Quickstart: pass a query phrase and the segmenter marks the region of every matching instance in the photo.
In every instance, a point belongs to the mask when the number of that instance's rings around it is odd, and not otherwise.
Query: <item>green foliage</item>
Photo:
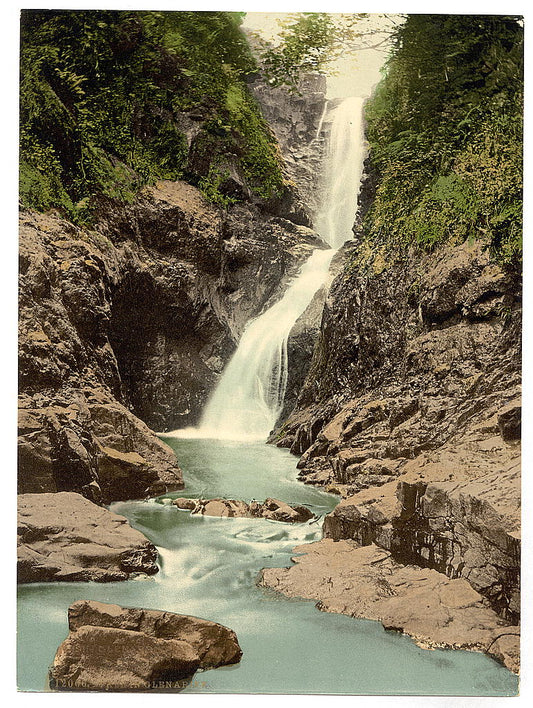
[[[296,85],[302,73],[320,70],[331,54],[334,45],[335,29],[333,21],[330,15],[326,13],[299,13],[284,29],[281,33],[282,45],[277,47],[269,48],[263,53],[262,62],[266,74],[269,78],[272,85]]]
[[[367,131],[373,164],[379,175],[376,197],[365,219],[364,230],[368,239],[394,248],[416,244],[427,250],[442,242],[482,238],[495,259],[507,264],[518,264],[521,258],[522,240],[522,126],[523,100],[523,34],[521,23],[514,17],[495,17],[434,15],[413,15],[396,32],[394,50],[384,78],[366,109]]]
[[[215,201],[222,199],[211,176],[211,164],[227,152],[236,155],[253,191],[262,196],[279,189],[282,183],[280,164],[272,138],[245,86],[246,78],[256,67],[245,38],[239,28],[243,13],[211,12],[45,11],[22,11],[21,39],[20,148],[21,167],[20,180],[21,203],[37,209],[55,208],[77,221],[90,220],[93,197],[99,194],[129,202],[139,188],[158,179],[186,179],[206,188],[206,194]],[[199,137],[208,147],[199,163],[192,159],[184,129],[184,114],[192,113],[200,129]]]
[[[365,37],[372,36],[374,42],[377,36],[385,34],[385,38],[377,43],[382,44],[389,34],[379,29],[370,29],[373,23],[372,16],[365,13],[288,13],[286,19],[279,22],[281,29],[278,42],[274,45],[262,42],[257,36],[258,49],[263,69],[271,85],[276,86],[284,85],[292,91],[298,91],[298,84],[303,73],[327,73],[331,71],[333,62],[341,55],[351,54],[369,45]]]

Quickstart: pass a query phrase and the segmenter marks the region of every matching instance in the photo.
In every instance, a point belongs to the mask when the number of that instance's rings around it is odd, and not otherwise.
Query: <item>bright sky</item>
[[[387,57],[387,49],[385,45],[377,49],[365,49],[358,51],[353,55],[341,57],[333,66],[334,73],[327,78],[327,98],[357,96],[366,97],[370,94],[373,87],[380,79],[380,69]],[[276,36],[280,29],[279,21],[287,17],[286,13],[270,13],[248,12],[244,21],[243,26],[258,33],[267,40],[275,42]],[[385,37],[384,31],[394,26],[394,22],[399,22],[398,17],[391,15],[387,16],[374,14],[370,16],[365,25],[365,31],[371,28],[376,30],[375,38],[366,38],[370,44],[375,44]]]

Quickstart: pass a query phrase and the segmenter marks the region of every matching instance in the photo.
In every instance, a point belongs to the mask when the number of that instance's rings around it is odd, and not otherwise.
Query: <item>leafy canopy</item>
[[[44,210],[55,207],[76,221],[90,219],[96,195],[131,201],[139,188],[160,178],[173,179],[182,178],[199,185],[211,199],[225,205],[232,199],[221,192],[223,155],[232,154],[252,191],[267,198],[282,188],[281,169],[274,141],[245,85],[246,77],[257,68],[240,26],[243,13],[213,12],[55,11],[24,10],[22,14],[21,36],[20,151],[20,190],[22,205]],[[197,136],[189,146],[184,127],[193,120],[198,127]]]
[[[300,77],[307,72],[334,73],[334,62],[342,55],[353,54],[362,49],[375,48],[387,42],[389,37],[389,31],[374,27],[376,16],[365,13],[307,13],[288,13],[284,19],[278,21],[281,29],[275,43],[259,42],[258,51],[262,68],[272,86],[284,85],[293,91],[297,90]]]
[[[523,28],[520,21],[515,17],[432,15],[411,15],[394,33],[394,47],[384,78],[366,108],[367,132],[372,162],[379,175],[376,195],[363,224],[367,239],[392,247],[414,244],[422,248],[432,248],[439,243],[478,238],[484,239],[495,258],[509,265],[520,263],[522,239]]]

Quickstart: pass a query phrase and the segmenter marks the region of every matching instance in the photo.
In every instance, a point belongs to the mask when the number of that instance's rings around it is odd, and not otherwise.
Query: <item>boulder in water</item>
[[[239,662],[242,654],[236,635],[231,629],[214,622],[192,616],[163,611],[138,608],[125,608],[111,604],[82,600],[74,603],[68,608],[69,628],[72,633],[84,626],[88,625],[135,631],[160,639],[173,639],[188,642],[198,654],[200,660],[199,668],[208,669]]]
[[[50,672],[50,688],[58,690],[137,691],[163,687],[184,688],[199,666],[199,657],[191,645],[184,641],[157,639],[138,632],[121,629],[84,626],[72,634],[60,645]]]
[[[55,581],[97,581],[104,582],[126,580],[134,573],[157,574],[157,550],[141,532],[132,528],[125,518],[95,504],[74,492],[57,492],[59,493],[25,494],[18,496],[18,579],[20,583]]]
[[[91,601],[78,601],[69,607],[69,636],[59,647],[49,674],[50,687],[57,690],[131,691],[171,689],[180,690],[186,686],[197,669],[208,669],[239,662],[242,655],[235,633],[222,625],[199,618],[162,611],[123,607]]]
[[[304,522],[314,518],[313,514],[307,507],[300,505],[291,506],[283,502],[276,499],[268,498],[263,505],[262,516],[271,520],[289,522]]]
[[[239,500],[216,498],[210,500],[177,498],[171,502],[181,510],[190,510],[193,515],[219,516],[217,517],[265,518],[271,520],[291,523],[304,522],[314,518],[314,514],[306,507],[301,505],[292,506],[280,500],[269,498],[262,503],[253,500],[250,504]]]

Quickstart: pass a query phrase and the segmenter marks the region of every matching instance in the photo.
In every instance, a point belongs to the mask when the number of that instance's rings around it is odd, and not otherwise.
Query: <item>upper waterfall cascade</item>
[[[359,191],[365,153],[362,112],[363,98],[353,97],[344,100],[334,111],[326,154],[323,187],[322,207],[317,217],[315,227],[321,237],[325,240],[336,250],[352,237],[352,229],[355,219]]]
[[[218,384],[206,406],[199,428],[194,430],[186,429],[168,434],[175,436],[251,441],[265,441],[275,425],[283,406],[288,374],[287,343],[291,329],[326,279],[331,261],[337,249],[350,238],[357,208],[357,199],[362,171],[364,155],[362,112],[363,98],[347,98],[332,111],[330,135],[326,158],[322,206],[317,219],[316,230],[332,249],[314,251],[290,285],[281,299],[262,314],[248,323],[236,351],[226,367]]]

